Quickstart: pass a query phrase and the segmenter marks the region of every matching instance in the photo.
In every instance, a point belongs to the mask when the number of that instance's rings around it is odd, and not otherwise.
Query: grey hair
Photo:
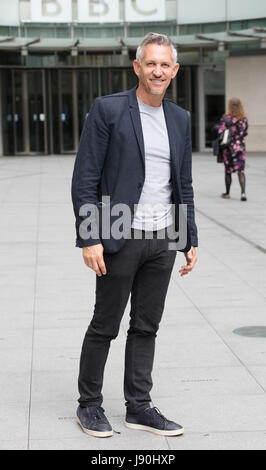
[[[171,47],[172,53],[173,64],[175,65],[177,62],[177,51],[171,39],[167,36],[163,34],[161,34],[150,32],[144,38],[139,46],[138,46],[136,54],[136,59],[140,64],[142,60],[144,55],[144,48],[149,44],[156,44]]]

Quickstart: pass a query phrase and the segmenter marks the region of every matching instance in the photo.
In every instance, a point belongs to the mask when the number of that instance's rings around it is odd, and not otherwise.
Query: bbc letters
[[[68,22],[77,21],[81,23],[105,23],[126,21],[131,22],[164,21],[166,17],[165,14],[165,0],[145,0],[145,3],[141,0],[124,0],[124,8],[121,9],[120,0],[77,0],[77,18],[73,18],[72,13],[72,0],[31,0],[31,21],[36,22]]]

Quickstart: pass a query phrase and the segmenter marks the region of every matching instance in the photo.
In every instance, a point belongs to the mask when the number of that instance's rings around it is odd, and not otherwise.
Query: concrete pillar
[[[199,144],[199,152],[204,152],[205,150],[205,112],[204,91],[204,68],[200,66],[198,68],[198,104],[197,102],[198,108],[198,112],[199,126],[198,128],[199,136],[198,140]]]
[[[265,85],[266,67],[266,55],[261,56],[231,57],[226,59],[226,101],[233,97],[238,97],[242,101],[247,114],[249,125],[249,131],[247,139],[247,150],[255,152],[259,151],[266,152],[266,110],[265,106],[266,100],[266,89]]]

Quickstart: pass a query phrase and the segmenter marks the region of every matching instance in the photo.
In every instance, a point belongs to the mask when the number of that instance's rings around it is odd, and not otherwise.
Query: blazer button
[[[143,183],[138,183],[138,188],[141,189],[143,185],[141,184]]]

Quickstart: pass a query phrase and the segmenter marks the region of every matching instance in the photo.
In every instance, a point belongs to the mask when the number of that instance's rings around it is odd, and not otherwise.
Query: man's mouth
[[[150,79],[153,84],[156,84],[161,85],[164,81],[165,80],[159,79]]]

